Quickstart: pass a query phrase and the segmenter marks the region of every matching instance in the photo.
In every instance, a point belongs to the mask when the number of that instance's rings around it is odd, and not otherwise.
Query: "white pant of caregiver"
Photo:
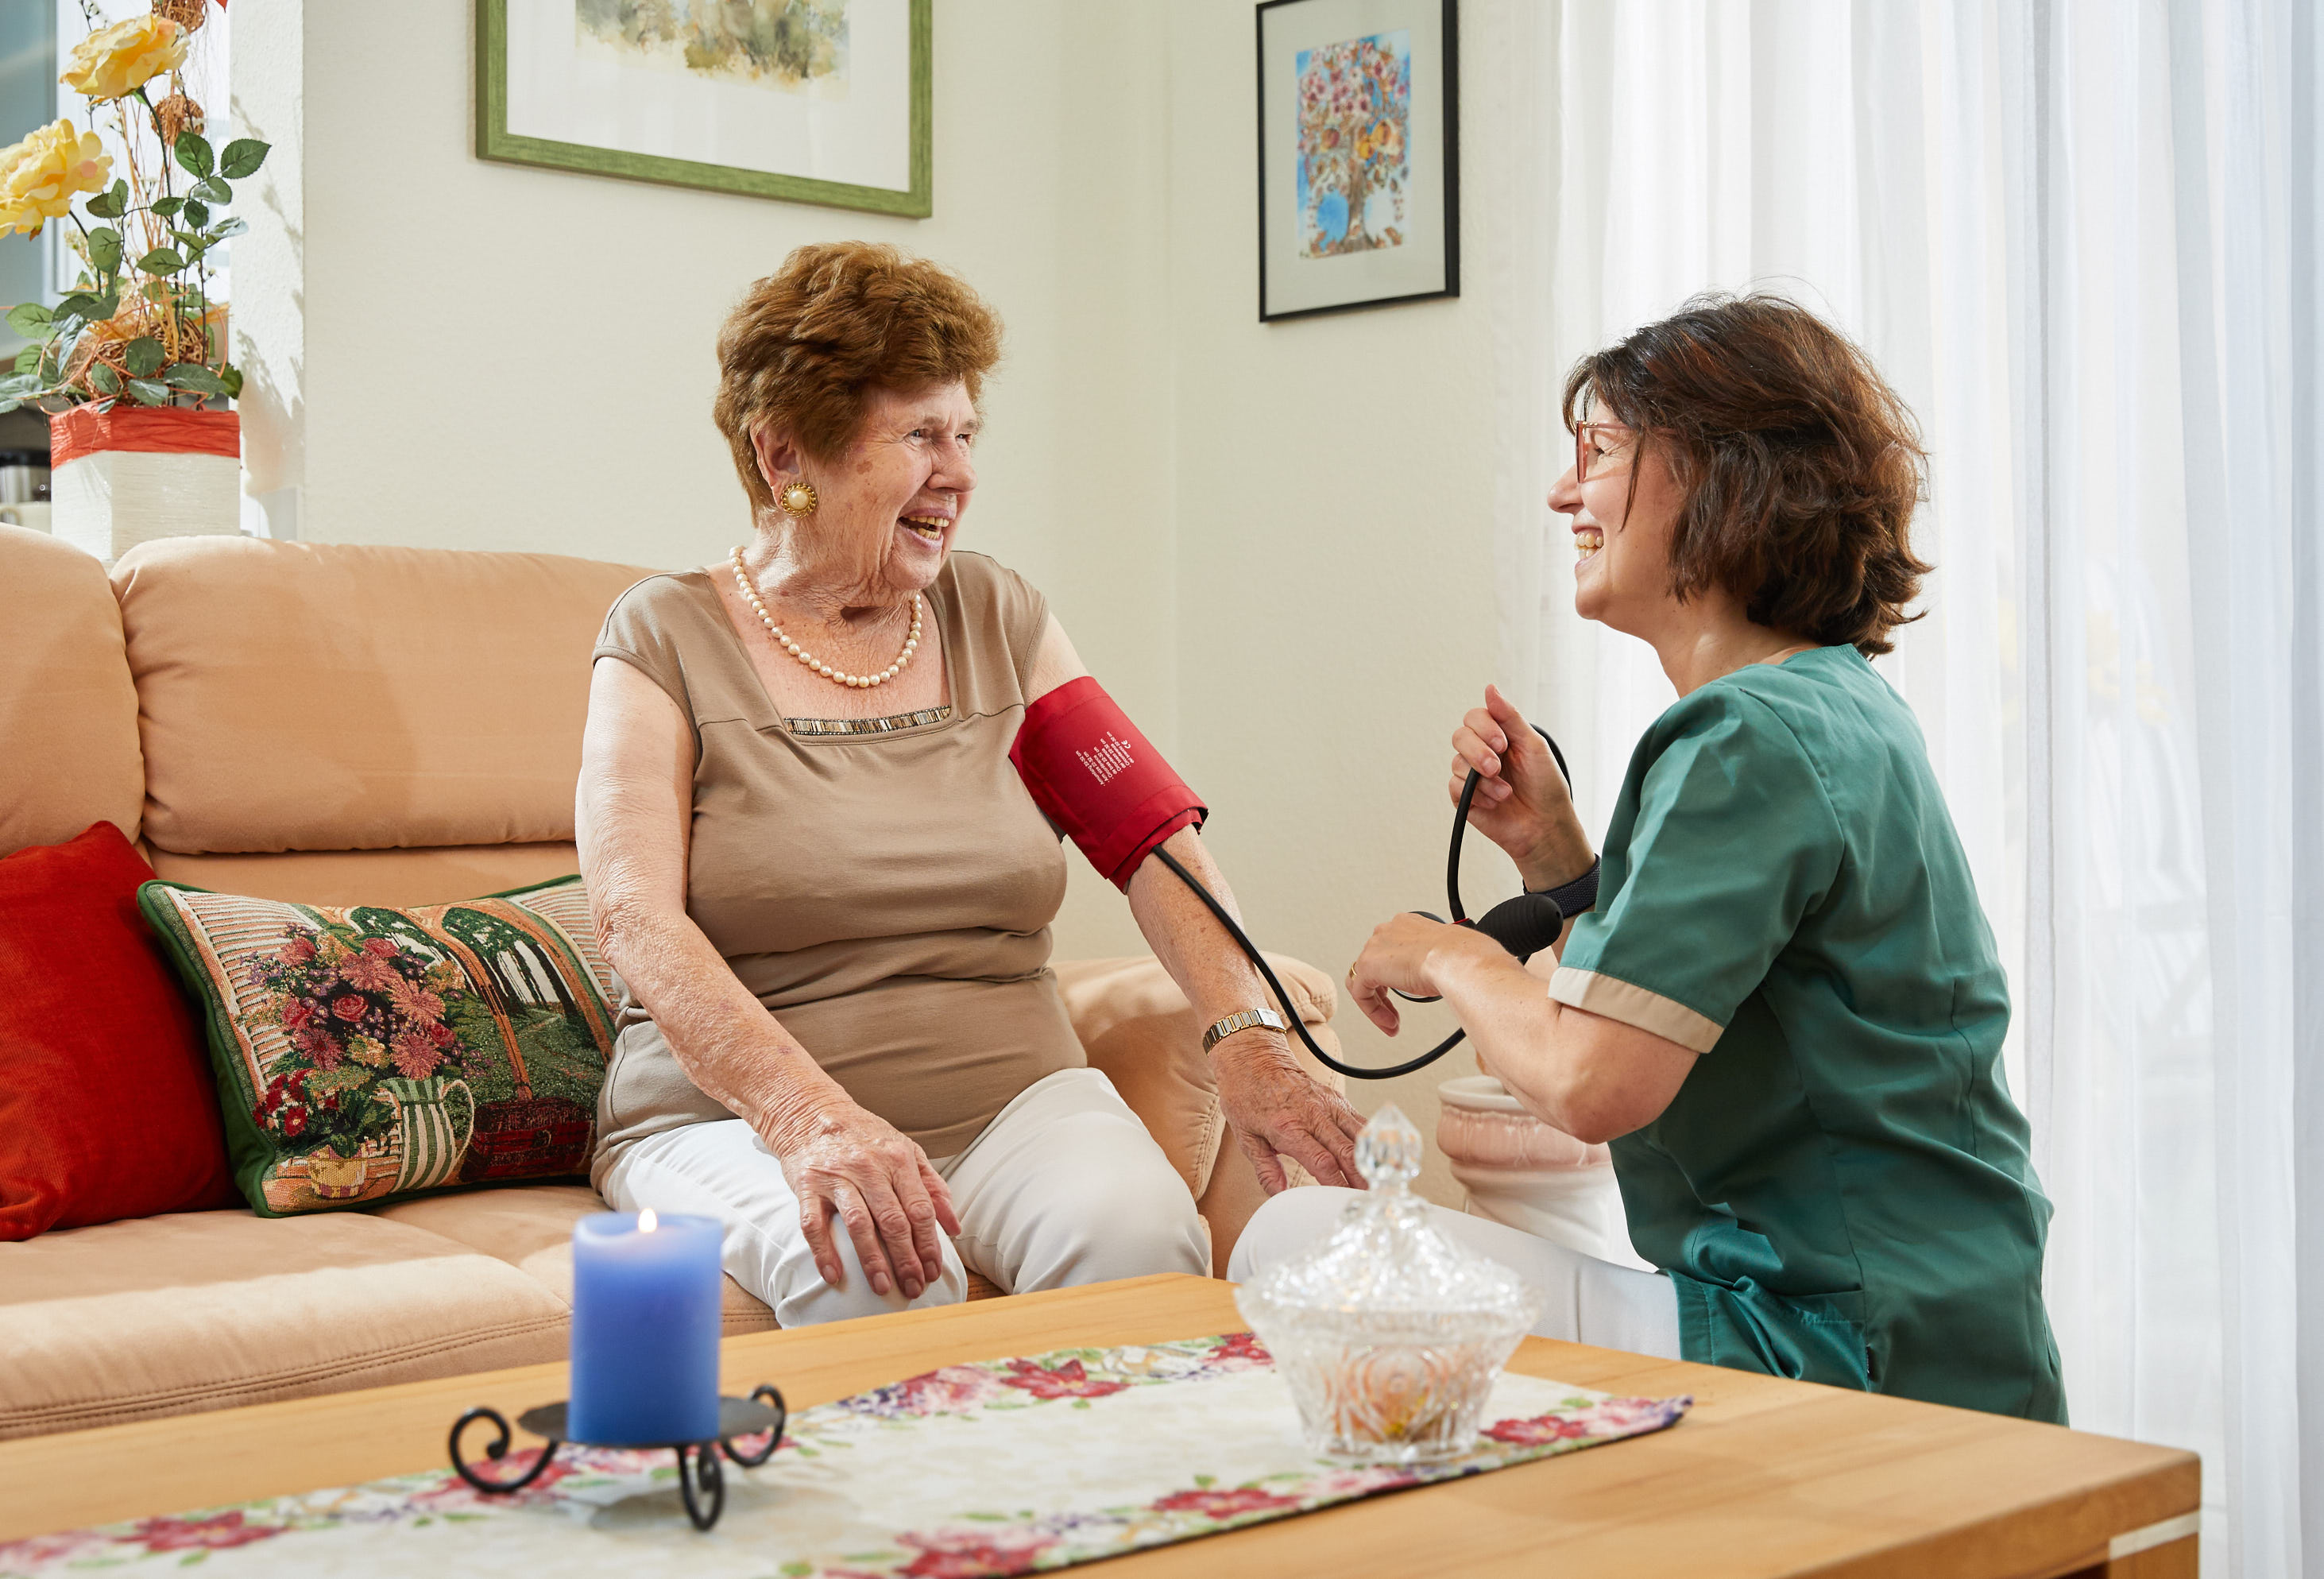
[[[1668,1278],[1607,1262],[1520,1230],[1431,1205],[1431,1225],[1465,1246],[1509,1268],[1546,1297],[1542,1316],[1531,1330],[1537,1335],[1669,1359],[1681,1359],[1675,1291]],[[1283,1260],[1293,1259],[1326,1236],[1357,1191],[1321,1186],[1284,1191],[1265,1203],[1249,1223],[1231,1254],[1228,1276],[1239,1283]]]
[[[799,1228],[799,1206],[776,1156],[742,1119],[687,1125],[633,1143],[604,1179],[603,1196],[616,1210],[706,1215],[724,1223],[724,1268],[742,1288],[772,1307],[784,1328],[897,1310],[958,1303],[965,1295],[964,1264],[1010,1293],[1164,1272],[1208,1273],[1208,1235],[1184,1180],[1103,1074],[1088,1067],[1053,1072],[1018,1094],[960,1154],[931,1162],[949,1186],[963,1233],[944,1247],[944,1272],[918,1299],[872,1292],[847,1233],[834,1221],[834,1241],[844,1268],[844,1288],[824,1282]]]

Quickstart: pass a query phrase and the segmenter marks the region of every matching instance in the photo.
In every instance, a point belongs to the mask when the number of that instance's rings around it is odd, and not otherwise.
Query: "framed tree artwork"
[[[476,0],[476,154],[484,159],[918,217],[932,213],[931,54],[933,0],[724,0],[710,5],[679,0]]]
[[[1458,137],[1455,0],[1268,0],[1257,8],[1259,106],[1259,316],[1265,321],[1458,294]]]

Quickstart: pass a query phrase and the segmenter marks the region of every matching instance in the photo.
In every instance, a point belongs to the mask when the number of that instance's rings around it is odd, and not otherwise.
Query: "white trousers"
[[[1506,1225],[1431,1205],[1431,1223],[1450,1237],[1510,1269],[1546,1296],[1543,1316],[1532,1331],[1538,1335],[1668,1359],[1681,1359],[1675,1291],[1667,1277],[1615,1265]],[[1284,1191],[1265,1203],[1251,1219],[1230,1258],[1229,1278],[1241,1282],[1277,1262],[1294,1258],[1330,1233],[1345,1206],[1358,1196],[1353,1190],[1321,1186]]]
[[[608,1173],[602,1192],[613,1209],[710,1216],[724,1223],[724,1268],[742,1287],[769,1305],[786,1328],[890,1311],[957,1303],[965,1297],[964,1265],[1012,1293],[1164,1272],[1208,1273],[1208,1233],[1182,1177],[1102,1072],[1077,1067],[1052,1073],[1018,1094],[958,1156],[931,1161],[949,1185],[963,1233],[944,1247],[944,1272],[918,1299],[873,1293],[846,1231],[834,1219],[834,1242],[844,1271],[844,1288],[824,1282],[799,1227],[799,1206],[776,1156],[742,1119],[691,1124],[634,1142]]]

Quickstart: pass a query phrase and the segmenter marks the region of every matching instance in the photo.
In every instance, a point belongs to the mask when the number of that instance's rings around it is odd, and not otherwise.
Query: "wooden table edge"
[[[508,1414],[565,1396],[567,1366],[546,1363],[0,1441],[0,1541],[440,1468],[451,1420],[473,1403],[491,1403]],[[1241,1329],[1227,1283],[1185,1274],[1164,1275],[889,1315],[830,1326],[742,1334],[722,1344],[725,1391],[744,1393],[759,1380],[775,1380],[797,1409],[940,1365],[1065,1347],[1166,1341]],[[2193,1454],[2076,1432],[2073,1437],[2127,1454],[2121,1472],[1881,1547],[1781,1573],[1833,1575],[1967,1573],[1997,1528],[2034,1519],[2063,1501],[2108,1498],[2123,1506],[2116,1526],[2066,1549],[2017,1551],[2016,1565],[1979,1570],[2019,1579],[2134,1572],[2142,1579],[2194,1573],[2172,1555],[2181,1546],[2190,1563],[2194,1538],[2170,1537],[2118,1558],[2114,1550],[2126,1538],[2151,1538],[2200,1509],[2200,1463]],[[1661,1436],[1685,1441],[1802,1410],[1860,1406],[1869,1395],[1543,1339],[1526,1339],[1511,1368],[1610,1392],[1697,1393],[1697,1413],[1669,1432],[1624,1446],[1625,1454],[1646,1454]],[[1221,1541],[1273,1546],[1260,1536],[1402,1501],[1402,1497],[1343,1505],[1291,1520],[1109,1560],[1109,1572],[1144,1563],[1157,1573],[1197,1550],[1206,1569],[1217,1567]],[[190,1431],[209,1445],[193,1474],[139,1479],[139,1467],[180,1461]],[[1572,1461],[1547,1460],[1427,1490],[1442,1493]],[[355,1417],[368,1423],[351,1454],[335,1428]],[[342,1451],[299,1451],[301,1436],[340,1441]],[[1462,1573],[1531,1571],[1499,1565]],[[2009,1427],[2060,1431],[2011,1420]]]

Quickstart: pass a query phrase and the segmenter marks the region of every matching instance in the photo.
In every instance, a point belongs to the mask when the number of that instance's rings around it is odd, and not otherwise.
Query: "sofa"
[[[427,904],[474,897],[574,872],[573,808],[591,648],[606,607],[643,569],[555,556],[182,537],[138,546],[107,573],[98,560],[42,534],[0,525],[0,856],[112,821],[164,879],[223,891],[318,904]],[[553,1360],[567,1342],[572,1223],[602,1205],[582,1179],[459,1189],[369,1208],[265,1219],[242,1208],[182,1212],[50,1232],[0,1246],[0,1437],[14,1437]],[[1189,1006],[1155,961],[1146,958],[1062,961],[1055,967],[1078,1035],[1177,1166],[1210,1230],[1218,1269],[1263,1193],[1219,1109]],[[1277,960],[1298,1011],[1329,1047],[1333,983],[1312,966]],[[773,1313],[729,1280],[724,1315],[729,1334],[773,1327]]]

